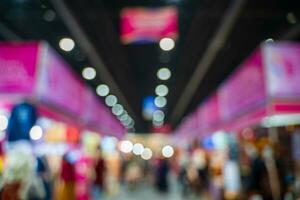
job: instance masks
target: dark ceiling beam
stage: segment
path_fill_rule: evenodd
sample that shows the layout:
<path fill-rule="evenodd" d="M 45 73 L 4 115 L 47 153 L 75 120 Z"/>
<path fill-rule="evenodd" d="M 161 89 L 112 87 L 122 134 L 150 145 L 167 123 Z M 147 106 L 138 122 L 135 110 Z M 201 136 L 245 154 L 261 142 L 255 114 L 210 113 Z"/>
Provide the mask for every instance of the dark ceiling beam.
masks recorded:
<path fill-rule="evenodd" d="M 4 24 L 5 23 L 0 22 L 0 34 L 5 40 L 9 40 L 18 41 L 22 40 L 22 38 L 12 30 Z"/>
<path fill-rule="evenodd" d="M 209 69 L 210 66 L 216 57 L 218 53 L 223 47 L 225 43 L 241 13 L 247 0 L 233 0 L 225 12 L 219 25 L 217 28 L 215 33 L 210 41 L 206 50 L 199 62 L 192 76 L 186 86 L 183 92 L 179 98 L 170 117 L 171 121 L 174 123 L 178 122 L 183 115 L 196 92 L 204 77 Z"/>
<path fill-rule="evenodd" d="M 97 73 L 103 82 L 108 84 L 113 94 L 117 96 L 119 101 L 130 115 L 137 123 L 138 119 L 127 100 L 121 91 L 110 72 L 108 70 L 101 57 L 98 53 L 94 45 L 89 38 L 86 33 L 81 26 L 72 12 L 67 6 L 63 0 L 51 0 L 54 7 L 57 12 L 61 17 L 70 32 L 78 43 L 82 50 L 87 54 L 88 58 L 97 71 Z"/>

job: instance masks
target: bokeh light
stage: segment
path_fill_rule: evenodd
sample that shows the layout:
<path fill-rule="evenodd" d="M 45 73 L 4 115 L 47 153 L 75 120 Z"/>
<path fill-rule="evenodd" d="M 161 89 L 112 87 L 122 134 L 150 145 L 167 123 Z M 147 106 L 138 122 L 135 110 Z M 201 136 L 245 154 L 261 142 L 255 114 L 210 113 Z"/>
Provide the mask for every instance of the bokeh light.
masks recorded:
<path fill-rule="evenodd" d="M 141 155 L 142 159 L 147 160 L 151 159 L 153 154 L 151 149 L 147 148 L 145 148 L 142 153 Z"/>
<path fill-rule="evenodd" d="M 167 95 L 169 91 L 167 86 L 162 84 L 160 85 L 158 85 L 155 89 L 155 91 L 156 95 L 161 96 L 166 96 Z"/>
<path fill-rule="evenodd" d="M 157 73 L 157 77 L 161 80 L 168 80 L 171 76 L 171 71 L 167 68 L 162 68 L 160 69 L 159 69 Z"/>
<path fill-rule="evenodd" d="M 43 135 L 43 131 L 41 127 L 37 125 L 36 125 L 32 127 L 30 131 L 30 138 L 33 140 L 37 140 L 41 139 Z"/>
<path fill-rule="evenodd" d="M 94 68 L 90 67 L 87 67 L 83 69 L 82 74 L 83 78 L 85 78 L 87 80 L 91 80 L 95 78 L 96 76 L 96 70 Z"/>
<path fill-rule="evenodd" d="M 164 38 L 160 40 L 159 45 L 161 49 L 165 51 L 169 51 L 173 49 L 175 46 L 175 41 L 173 39 L 169 38 Z"/>
<path fill-rule="evenodd" d="M 124 153 L 130 153 L 133 149 L 133 145 L 131 141 L 125 140 L 123 141 L 121 141 L 120 146 L 120 151 Z"/>
<path fill-rule="evenodd" d="M 116 103 L 117 105 L 117 97 L 113 95 L 108 95 L 105 99 L 105 101 L 106 105 L 111 107 L 115 105 Z"/>
<path fill-rule="evenodd" d="M 96 91 L 96 92 L 98 95 L 103 97 L 108 95 L 110 90 L 109 91 L 109 87 L 108 86 L 104 84 L 101 84 L 97 86 Z"/>
<path fill-rule="evenodd" d="M 74 41 L 70 38 L 62 38 L 59 42 L 59 47 L 63 50 L 68 52 L 72 50 L 75 46 L 75 45 Z"/>
<path fill-rule="evenodd" d="M 144 146 L 142 144 L 138 143 L 137 143 L 133 145 L 133 153 L 136 155 L 141 155 L 144 150 Z"/>
<path fill-rule="evenodd" d="M 170 145 L 167 145 L 163 147 L 162 151 L 162 155 L 167 158 L 169 158 L 173 156 L 174 152 L 173 146 L 172 148 Z"/>

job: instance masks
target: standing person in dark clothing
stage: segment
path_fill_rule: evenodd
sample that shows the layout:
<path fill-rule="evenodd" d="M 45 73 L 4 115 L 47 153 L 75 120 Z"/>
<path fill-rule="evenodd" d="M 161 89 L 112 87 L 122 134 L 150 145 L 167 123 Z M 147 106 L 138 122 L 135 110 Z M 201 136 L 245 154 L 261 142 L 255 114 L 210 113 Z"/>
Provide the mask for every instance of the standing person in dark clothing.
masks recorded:
<path fill-rule="evenodd" d="M 156 185 L 157 189 L 161 192 L 168 192 L 169 187 L 168 182 L 168 175 L 170 168 L 168 161 L 165 159 L 163 159 L 159 161 L 156 174 Z"/>
<path fill-rule="evenodd" d="M 104 161 L 102 154 L 101 156 L 101 151 L 99 150 L 98 156 L 95 167 L 95 178 L 92 190 L 92 194 L 93 200 L 97 200 L 101 199 L 102 194 L 105 188 L 105 184 L 104 184 L 106 168 L 105 159 Z"/>

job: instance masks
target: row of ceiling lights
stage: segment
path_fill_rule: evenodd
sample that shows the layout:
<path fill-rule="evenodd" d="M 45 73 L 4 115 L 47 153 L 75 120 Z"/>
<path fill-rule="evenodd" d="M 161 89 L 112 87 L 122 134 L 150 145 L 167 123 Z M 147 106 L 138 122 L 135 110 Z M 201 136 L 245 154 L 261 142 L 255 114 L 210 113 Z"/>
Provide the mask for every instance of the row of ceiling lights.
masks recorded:
<path fill-rule="evenodd" d="M 167 101 L 166 96 L 168 95 L 169 91 L 168 87 L 164 84 L 159 84 L 155 89 L 155 94 L 157 95 L 154 100 L 154 102 L 155 106 L 160 109 L 153 112 L 152 121 L 152 122 L 155 127 L 159 127 L 163 125 L 164 123 L 165 115 L 163 111 L 161 109 L 165 107 L 167 105 Z M 161 49 L 165 51 L 169 51 L 173 49 L 175 46 L 175 42 L 173 39 L 169 38 L 164 38 L 160 40 L 159 45 Z M 169 68 L 163 67 L 164 68 L 160 68 L 157 72 L 157 78 L 160 80 L 165 81 L 171 78 L 171 72 Z"/>
<path fill-rule="evenodd" d="M 98 96 L 105 97 L 105 104 L 110 107 L 112 112 L 120 121 L 123 125 L 125 127 L 134 131 L 134 121 L 127 112 L 122 105 L 118 103 L 118 98 L 114 95 L 110 94 L 110 91 L 109 87 L 105 84 L 99 84 L 96 88 L 96 92 Z M 62 38 L 59 43 L 59 47 L 63 50 L 67 52 L 71 51 L 73 50 L 75 46 L 75 42 L 70 38 Z M 91 80 L 95 79 L 97 74 L 96 70 L 92 67 L 85 67 L 82 71 L 82 77 L 87 80 Z"/>

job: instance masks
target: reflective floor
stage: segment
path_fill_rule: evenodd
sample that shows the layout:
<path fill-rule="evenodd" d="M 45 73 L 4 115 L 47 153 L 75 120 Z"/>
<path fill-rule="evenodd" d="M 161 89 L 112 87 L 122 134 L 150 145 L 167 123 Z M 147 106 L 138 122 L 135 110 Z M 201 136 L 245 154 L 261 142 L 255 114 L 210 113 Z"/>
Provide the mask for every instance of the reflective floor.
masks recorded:
<path fill-rule="evenodd" d="M 121 191 L 118 195 L 114 196 L 107 197 L 107 196 L 103 199 L 108 200 L 205 200 L 205 198 L 202 198 L 198 196 L 194 195 L 185 196 L 183 197 L 181 193 L 181 189 L 178 184 L 177 185 L 174 179 L 173 181 L 171 177 L 170 179 L 170 187 L 169 192 L 165 193 L 158 192 L 152 185 L 145 184 L 141 184 L 134 188 L 130 189 L 129 188 L 129 187 L 125 185 L 126 186 L 121 187 Z"/>

